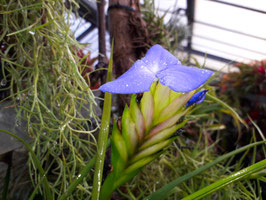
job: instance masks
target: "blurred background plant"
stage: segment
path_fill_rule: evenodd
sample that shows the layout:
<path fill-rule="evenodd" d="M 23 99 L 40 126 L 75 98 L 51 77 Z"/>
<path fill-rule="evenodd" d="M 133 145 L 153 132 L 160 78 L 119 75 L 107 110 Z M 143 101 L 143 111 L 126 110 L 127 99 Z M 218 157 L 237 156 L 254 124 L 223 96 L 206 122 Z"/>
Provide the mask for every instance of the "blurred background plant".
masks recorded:
<path fill-rule="evenodd" d="M 213 84 L 217 87 L 217 96 L 222 100 L 227 103 L 239 113 L 239 115 L 247 125 L 247 127 L 240 127 L 240 134 L 236 134 L 235 129 L 234 130 L 235 124 L 230 116 L 224 114 L 220 116 L 221 121 L 227 128 L 218 132 L 222 135 L 220 143 L 224 151 L 230 151 L 235 148 L 249 144 L 251 140 L 254 140 L 254 136 L 258 140 L 265 140 L 266 126 L 265 116 L 266 110 L 266 91 L 265 60 L 261 61 L 255 61 L 249 64 L 239 63 L 234 64 L 240 71 L 223 74 L 219 80 Z M 256 160 L 261 160 L 265 158 L 265 147 L 262 146 L 257 149 Z M 246 166 L 252 161 L 250 153 L 244 158 L 243 163 Z"/>
<path fill-rule="evenodd" d="M 252 126 L 252 120 L 261 128 L 262 133 L 266 132 L 266 77 L 266 60 L 261 61 L 255 61 L 249 64 L 239 63 L 234 64 L 239 70 L 239 72 L 235 72 L 224 74 L 218 84 L 219 90 L 219 96 L 226 102 L 236 109 L 250 126 Z"/>
<path fill-rule="evenodd" d="M 170 20 L 166 22 L 165 18 L 168 11 L 165 11 L 163 15 L 158 15 L 158 11 L 155 7 L 155 5 L 154 0 L 144 0 L 144 3 L 142 7 L 143 18 L 144 20 L 147 24 L 147 30 L 148 28 L 150 42 L 153 44 L 160 44 L 166 47 L 171 52 L 182 49 L 182 47 L 181 43 L 185 40 L 191 35 L 189 26 L 185 25 L 181 22 L 181 17 L 182 15 L 180 13 L 176 13 L 176 15 L 172 14 Z M 181 10 L 178 10 L 178 12 L 181 12 Z"/>

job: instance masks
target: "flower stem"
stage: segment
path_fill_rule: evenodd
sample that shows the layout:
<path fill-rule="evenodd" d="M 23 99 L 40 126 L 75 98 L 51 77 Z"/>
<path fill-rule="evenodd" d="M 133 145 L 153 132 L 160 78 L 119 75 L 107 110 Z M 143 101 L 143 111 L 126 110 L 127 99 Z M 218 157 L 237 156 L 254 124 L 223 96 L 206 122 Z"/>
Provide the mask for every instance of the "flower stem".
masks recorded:
<path fill-rule="evenodd" d="M 98 140 L 98 148 L 96 158 L 95 169 L 93 183 L 92 196 L 92 200 L 97 200 L 99 199 L 101 187 L 103 170 L 105 155 L 108 137 L 110 120 L 111 106 L 111 93 L 105 93 L 104 102 L 103 112 L 100 130 Z M 107 81 L 111 81 L 112 75 L 112 54 L 113 50 L 111 50 L 111 54 L 108 68 Z"/>

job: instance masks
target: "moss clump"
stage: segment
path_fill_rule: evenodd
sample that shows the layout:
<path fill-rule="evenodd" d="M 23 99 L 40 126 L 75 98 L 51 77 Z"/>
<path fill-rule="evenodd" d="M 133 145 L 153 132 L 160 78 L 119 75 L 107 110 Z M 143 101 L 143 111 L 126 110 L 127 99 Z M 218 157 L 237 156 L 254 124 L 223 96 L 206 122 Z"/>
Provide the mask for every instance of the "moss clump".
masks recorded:
<path fill-rule="evenodd" d="M 82 47 L 74 38 L 70 28 L 70 16 L 72 13 L 71 9 L 66 8 L 63 0 L 56 1 L 30 0 L 26 1 L 14 0 L 1 0 L 0 31 L 1 44 L 6 47 L 1 52 L 1 63 L 4 67 L 3 72 L 3 76 L 9 87 L 5 88 L 11 93 L 4 101 L 10 101 L 12 105 L 16 108 L 18 119 L 26 120 L 28 134 L 33 138 L 32 147 L 41 162 L 43 167 L 46 172 L 50 186 L 55 195 L 63 194 L 68 186 L 78 175 L 80 170 L 92 157 L 95 153 L 95 140 L 93 134 L 96 130 L 98 126 L 95 110 L 96 105 L 95 98 L 87 83 L 81 75 L 79 70 L 85 67 L 81 65 L 82 61 L 77 55 L 77 49 Z M 32 162 L 31 157 L 29 157 L 29 168 L 32 182 L 36 187 L 41 187 L 37 190 L 42 194 L 41 183 L 42 179 Z M 76 192 L 72 195 L 71 199 L 75 199 L 76 194 L 79 198 L 90 192 L 90 180 L 84 180 L 83 186 L 78 188 Z M 73 6 L 78 4 L 72 0 Z"/>

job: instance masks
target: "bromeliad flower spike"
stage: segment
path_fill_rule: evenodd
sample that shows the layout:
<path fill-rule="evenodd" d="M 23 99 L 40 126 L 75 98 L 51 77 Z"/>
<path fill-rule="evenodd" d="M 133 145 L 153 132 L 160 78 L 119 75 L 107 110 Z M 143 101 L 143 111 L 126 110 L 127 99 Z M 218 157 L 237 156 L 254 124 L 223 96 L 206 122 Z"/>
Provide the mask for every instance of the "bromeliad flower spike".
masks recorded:
<path fill-rule="evenodd" d="M 151 85 L 154 80 L 158 79 L 161 84 L 166 85 L 171 89 L 176 92 L 189 92 L 196 89 L 201 85 L 212 75 L 212 71 L 192 67 L 182 66 L 179 60 L 169 52 L 159 45 L 155 45 L 150 48 L 145 57 L 138 61 L 124 74 L 114 81 L 109 82 L 103 85 L 99 88 L 101 91 L 106 92 L 121 94 L 127 94 L 140 93 L 144 92 L 149 91 Z"/>
<path fill-rule="evenodd" d="M 207 70 L 183 66 L 180 63 L 174 56 L 160 46 L 156 45 L 151 48 L 143 59 L 138 61 L 124 74 L 116 80 L 103 85 L 99 89 L 105 92 L 126 94 L 144 92 L 143 97 L 138 105 L 135 95 L 132 95 L 130 107 L 126 106 L 123 113 L 122 118 L 119 122 L 114 122 L 111 141 L 111 155 L 112 171 L 107 177 L 102 187 L 100 197 L 101 200 L 109 200 L 113 191 L 138 174 L 143 167 L 161 155 L 166 149 L 176 138 L 173 134 L 186 124 L 186 120 L 180 121 L 181 118 L 190 111 L 190 105 L 201 103 L 205 97 L 207 90 L 205 90 L 195 93 L 195 89 L 199 87 L 211 76 L 212 72 Z"/>

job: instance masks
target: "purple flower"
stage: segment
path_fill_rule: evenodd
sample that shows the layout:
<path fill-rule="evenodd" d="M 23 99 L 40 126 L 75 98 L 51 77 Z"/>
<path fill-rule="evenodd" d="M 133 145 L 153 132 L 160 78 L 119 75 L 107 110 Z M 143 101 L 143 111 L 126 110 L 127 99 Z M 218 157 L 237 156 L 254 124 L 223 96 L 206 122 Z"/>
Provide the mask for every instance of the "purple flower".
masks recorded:
<path fill-rule="evenodd" d="M 166 85 L 171 89 L 176 92 L 188 92 L 196 89 L 209 79 L 208 78 L 212 75 L 212 71 L 192 67 L 182 66 L 179 60 L 169 52 L 159 45 L 155 45 L 150 48 L 145 57 L 138 61 L 125 73 L 115 80 L 102 85 L 99 89 L 104 92 L 116 93 L 119 94 L 127 94 L 140 93 L 144 92 L 149 91 L 151 85 L 154 80 L 158 79 L 161 84 Z"/>
<path fill-rule="evenodd" d="M 188 107 L 192 105 L 202 103 L 205 98 L 206 94 L 208 91 L 209 90 L 202 90 L 204 91 L 200 91 L 194 94 L 186 104 L 187 108 Z"/>

